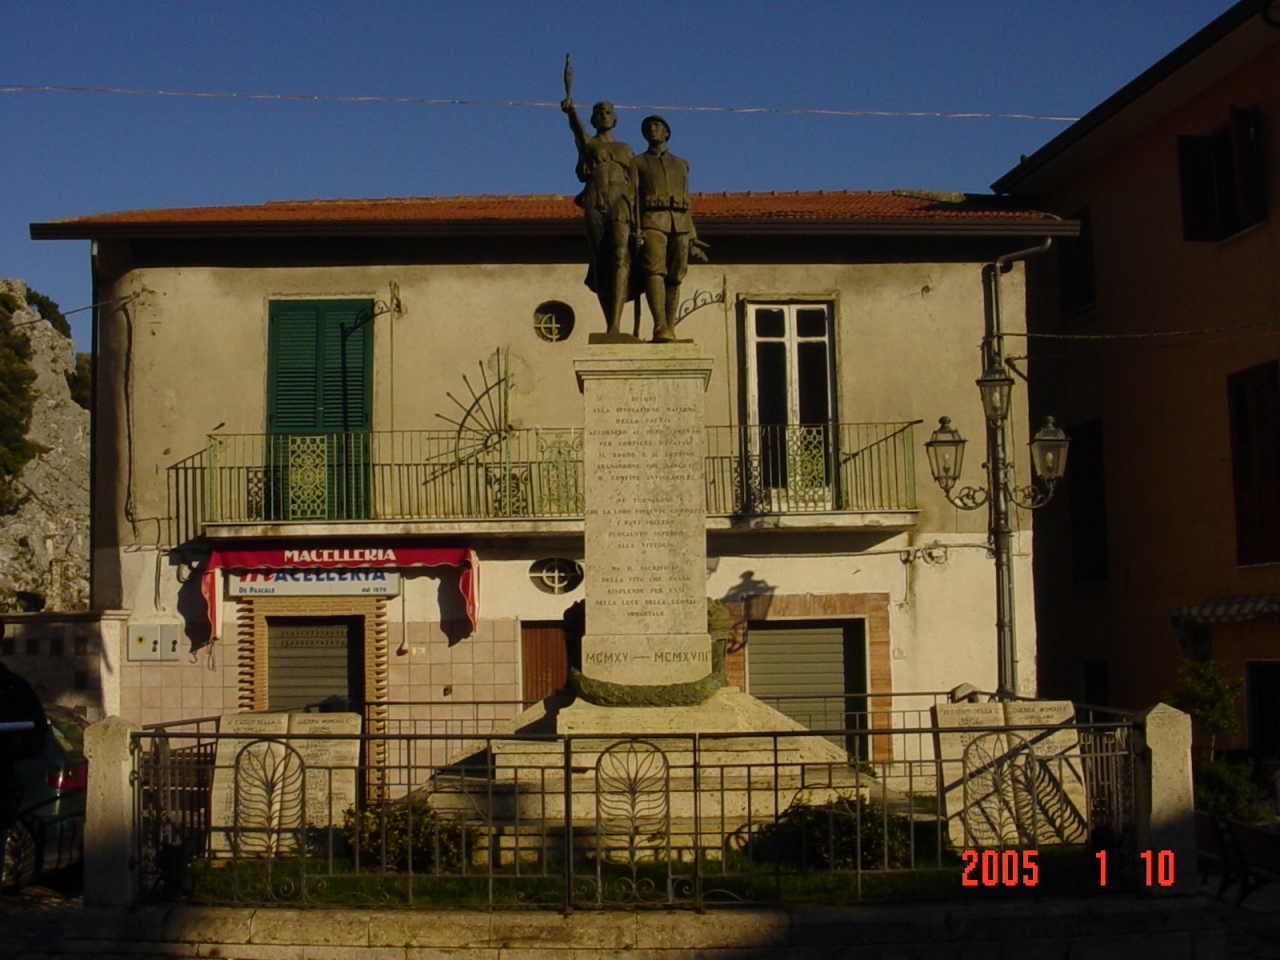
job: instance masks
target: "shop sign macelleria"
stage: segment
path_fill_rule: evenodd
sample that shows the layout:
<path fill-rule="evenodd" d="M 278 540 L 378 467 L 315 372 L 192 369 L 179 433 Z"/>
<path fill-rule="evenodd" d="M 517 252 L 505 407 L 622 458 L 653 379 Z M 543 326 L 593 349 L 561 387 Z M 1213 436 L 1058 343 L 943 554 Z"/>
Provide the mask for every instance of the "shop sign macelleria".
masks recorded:
<path fill-rule="evenodd" d="M 234 572 L 228 574 L 228 594 L 233 597 L 265 596 L 332 595 L 399 596 L 400 591 L 400 574 L 396 571 L 373 568 L 341 569 L 314 569 L 286 569 Z"/>

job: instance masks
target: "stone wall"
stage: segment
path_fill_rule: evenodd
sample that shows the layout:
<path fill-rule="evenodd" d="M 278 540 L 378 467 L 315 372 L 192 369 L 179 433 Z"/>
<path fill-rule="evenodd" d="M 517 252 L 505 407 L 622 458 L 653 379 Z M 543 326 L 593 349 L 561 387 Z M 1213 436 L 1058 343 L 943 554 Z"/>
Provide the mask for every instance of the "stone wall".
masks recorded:
<path fill-rule="evenodd" d="M 874 905 L 846 908 L 737 909 L 698 914 L 692 911 L 584 911 L 566 917 L 550 910 L 494 912 L 420 909 L 397 911 L 266 909 L 151 906 L 130 911 L 86 908 L 69 918 L 61 948 L 64 954 L 79 956 L 235 957 L 244 960 L 313 957 L 340 960 L 594 960 L 836 960 L 889 957 L 917 960 L 1080 958 L 1127 960 L 1140 956 L 1216 960 L 1225 956 L 1224 937 L 1203 899 L 1147 900 L 1118 897 L 1093 899 Z"/>
<path fill-rule="evenodd" d="M 15 513 L 0 517 L 0 610 L 40 609 L 51 611 L 72 611 L 88 609 L 89 413 L 72 399 L 66 375 L 75 369 L 74 343 L 41 319 L 39 313 L 27 304 L 27 288 L 21 280 L 0 280 L 0 291 L 13 295 L 21 303 L 11 319 L 30 339 L 32 350 L 31 364 L 37 375 L 34 387 L 37 394 L 27 438 L 47 449 L 27 463 L 17 477 L 15 486 L 21 503 Z M 31 595 L 20 603 L 18 593 Z"/>

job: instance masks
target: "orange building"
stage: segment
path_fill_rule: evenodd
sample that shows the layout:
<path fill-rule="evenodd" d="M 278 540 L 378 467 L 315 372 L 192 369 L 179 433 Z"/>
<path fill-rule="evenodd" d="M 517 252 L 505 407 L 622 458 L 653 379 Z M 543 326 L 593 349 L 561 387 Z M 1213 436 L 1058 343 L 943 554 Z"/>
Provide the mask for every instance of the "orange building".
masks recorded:
<path fill-rule="evenodd" d="M 1055 501 L 1037 515 L 1035 560 L 1041 694 L 1135 707 L 1154 702 L 1174 688 L 1182 657 L 1212 658 L 1246 685 L 1241 711 L 1247 746 L 1262 756 L 1280 757 L 1280 296 L 1280 237 L 1269 221 L 1280 218 L 1280 26 L 1280 7 L 1256 0 L 1237 4 L 997 181 L 993 189 L 1082 222 L 1082 237 L 1059 243 L 1057 256 L 1043 259 L 1034 280 L 1031 332 L 1027 353 L 1034 408 L 1057 416 L 1073 439 L 1066 479 Z"/>

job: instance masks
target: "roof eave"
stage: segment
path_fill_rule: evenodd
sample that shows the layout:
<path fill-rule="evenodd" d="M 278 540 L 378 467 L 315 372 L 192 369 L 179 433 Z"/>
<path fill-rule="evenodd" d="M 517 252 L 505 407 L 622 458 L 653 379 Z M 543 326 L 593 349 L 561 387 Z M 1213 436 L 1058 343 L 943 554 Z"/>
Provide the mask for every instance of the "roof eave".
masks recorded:
<path fill-rule="evenodd" d="M 29 224 L 32 240 L 223 239 L 338 237 L 559 237 L 580 235 L 583 229 L 580 219 L 566 220 L 464 220 L 460 221 L 376 220 L 352 220 L 98 223 L 82 221 L 55 221 Z M 702 234 L 724 236 L 812 235 L 835 236 L 1072 236 L 1078 234 L 1078 222 L 1053 218 L 1036 219 L 950 218 L 894 218 L 859 220 L 841 219 L 722 218 L 697 217 L 698 228 Z"/>

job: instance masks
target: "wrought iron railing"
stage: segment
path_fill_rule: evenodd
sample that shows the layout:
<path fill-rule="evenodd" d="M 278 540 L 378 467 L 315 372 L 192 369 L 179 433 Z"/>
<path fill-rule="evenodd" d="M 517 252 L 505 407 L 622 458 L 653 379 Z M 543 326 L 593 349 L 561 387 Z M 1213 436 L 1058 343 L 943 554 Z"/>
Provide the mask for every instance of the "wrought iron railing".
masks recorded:
<path fill-rule="evenodd" d="M 716 515 L 792 514 L 837 511 L 891 511 L 915 509 L 913 422 L 893 423 L 850 423 L 807 425 L 742 425 L 709 427 L 706 471 L 708 514 Z"/>
<path fill-rule="evenodd" d="M 414 431 L 210 436 L 207 455 L 208 521 L 225 522 L 382 519 L 478 519 L 500 517 L 577 517 L 583 515 L 581 430 L 569 428 L 513 430 L 483 438 L 461 437 L 454 431 Z"/>
<path fill-rule="evenodd" d="M 175 545 L 193 538 L 207 522 L 259 522 L 582 517 L 583 509 L 582 430 L 574 428 L 531 428 L 474 437 L 451 431 L 211 435 L 207 449 L 168 467 L 170 535 Z M 916 508 L 912 423 L 847 423 L 811 426 L 720 426 L 708 428 L 706 467 L 707 514 L 711 515 L 797 514 L 839 511 L 898 511 Z"/>
<path fill-rule="evenodd" d="M 757 732 L 748 734 L 522 735 L 380 732 L 346 736 L 218 734 L 196 725 L 149 729 L 134 736 L 135 800 L 143 887 L 151 893 L 217 903 L 399 906 L 582 907 L 689 906 L 932 898 L 960 889 L 962 878 L 995 876 L 989 887 L 1047 892 L 1096 887 L 1091 842 L 1135 854 L 1137 724 L 1076 722 L 1004 728 L 922 726 L 894 731 L 915 745 L 890 760 L 861 752 L 868 725 L 836 730 Z M 946 753 L 946 736 L 969 746 Z"/>
<path fill-rule="evenodd" d="M 206 451 L 202 450 L 169 466 L 166 471 L 167 491 L 168 545 L 177 546 L 202 535 L 202 527 L 208 516 L 206 499 L 208 477 Z"/>

